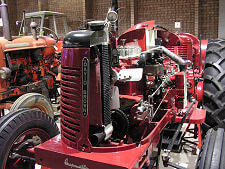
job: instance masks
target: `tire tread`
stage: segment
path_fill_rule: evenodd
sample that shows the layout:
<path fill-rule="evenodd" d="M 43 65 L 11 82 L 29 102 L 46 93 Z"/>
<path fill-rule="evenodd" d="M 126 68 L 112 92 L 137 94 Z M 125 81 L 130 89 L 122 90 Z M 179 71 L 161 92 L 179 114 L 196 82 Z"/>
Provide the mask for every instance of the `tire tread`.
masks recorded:
<path fill-rule="evenodd" d="M 225 153 L 225 135 L 224 128 L 219 128 L 216 130 L 215 130 L 211 128 L 207 133 L 203 142 L 197 161 L 195 169 L 224 169 L 225 165 L 225 157 L 224 159 Z"/>
<path fill-rule="evenodd" d="M 225 114 L 225 111 L 225 79 L 225 39 L 217 39 L 209 41 L 206 52 L 205 63 L 205 71 L 203 77 L 204 77 L 203 98 L 203 106 L 207 111 L 207 118 L 205 123 L 210 126 L 213 127 L 217 126 L 221 127 L 225 127 L 225 122 L 224 124 L 225 116 L 224 114 L 224 116 L 220 114 L 223 110 Z"/>

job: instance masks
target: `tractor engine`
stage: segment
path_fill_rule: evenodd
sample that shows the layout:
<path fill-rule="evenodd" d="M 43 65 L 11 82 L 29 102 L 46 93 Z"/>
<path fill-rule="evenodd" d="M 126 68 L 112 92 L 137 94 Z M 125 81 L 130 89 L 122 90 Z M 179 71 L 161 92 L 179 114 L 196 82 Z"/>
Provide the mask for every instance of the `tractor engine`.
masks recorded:
<path fill-rule="evenodd" d="M 2 41 L 1 44 L 3 52 L 1 52 L 1 56 L 0 60 L 2 60 L 0 75 L 1 76 L 0 81 L 1 81 L 0 86 L 0 92 L 7 92 L 11 89 L 15 91 L 10 94 L 15 95 L 19 95 L 28 92 L 32 92 L 40 90 L 40 87 L 27 87 L 26 89 L 21 86 L 29 85 L 36 82 L 44 80 L 48 89 L 53 89 L 53 84 L 56 79 L 58 72 L 59 61 L 56 59 L 54 46 L 55 44 L 55 40 L 49 37 L 40 37 L 36 40 L 31 36 L 26 36 L 15 39 L 11 41 Z M 3 100 L 11 97 L 6 94 L 6 96 L 2 96 Z M 15 92 L 16 88 L 18 90 L 16 94 Z"/>
<path fill-rule="evenodd" d="M 130 134 L 132 139 L 138 141 L 138 135 L 143 137 L 143 133 L 139 132 L 141 127 L 143 130 L 143 124 L 158 122 L 164 115 L 164 110 L 173 108 L 173 106 L 179 109 L 183 109 L 187 106 L 188 96 L 188 87 L 187 82 L 188 68 L 190 68 L 190 63 L 188 60 L 184 60 L 179 56 L 173 53 L 165 47 L 161 46 L 158 39 L 154 36 L 154 46 L 143 52 L 132 52 L 134 47 L 140 50 L 140 46 L 134 41 L 133 46 L 130 42 L 127 46 L 123 45 L 123 47 L 119 46 L 119 50 L 120 66 L 114 66 L 113 69 L 117 72 L 118 80 L 115 85 L 118 86 L 120 93 L 120 109 L 126 114 L 129 121 Z M 124 50 L 127 53 L 133 53 L 133 55 L 124 55 Z"/>
<path fill-rule="evenodd" d="M 42 48 L 30 49 L 11 51 L 7 52 L 6 55 L 7 66 L 11 71 L 11 82 L 10 86 L 19 86 L 27 84 L 30 82 L 34 82 L 39 80 L 43 78 L 47 75 L 49 76 L 50 74 L 50 78 L 51 80 L 52 76 L 49 72 L 51 71 L 54 76 L 53 76 L 54 78 L 57 74 L 57 67 L 53 67 L 54 59 L 54 51 L 53 46 L 52 48 L 46 49 Z M 50 50 L 48 53 L 45 51 Z"/>

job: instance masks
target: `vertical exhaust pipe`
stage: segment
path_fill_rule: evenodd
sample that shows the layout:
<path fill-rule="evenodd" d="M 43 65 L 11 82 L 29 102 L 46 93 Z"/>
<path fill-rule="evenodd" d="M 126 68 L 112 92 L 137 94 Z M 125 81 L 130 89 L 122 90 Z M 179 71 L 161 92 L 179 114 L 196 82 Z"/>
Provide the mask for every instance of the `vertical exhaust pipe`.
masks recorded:
<path fill-rule="evenodd" d="M 3 34 L 4 38 L 10 41 L 11 40 L 12 40 L 11 34 L 10 31 L 9 20 L 8 13 L 7 4 L 5 4 L 4 0 L 1 0 L 0 11 L 1 9 L 1 15 L 3 23 Z"/>
<path fill-rule="evenodd" d="M 116 0 L 112 0 L 111 6 L 110 9 L 111 11 L 115 11 L 118 15 L 118 1 Z M 116 28 L 116 33 L 115 31 L 117 37 L 118 35 L 118 19 L 115 24 Z"/>

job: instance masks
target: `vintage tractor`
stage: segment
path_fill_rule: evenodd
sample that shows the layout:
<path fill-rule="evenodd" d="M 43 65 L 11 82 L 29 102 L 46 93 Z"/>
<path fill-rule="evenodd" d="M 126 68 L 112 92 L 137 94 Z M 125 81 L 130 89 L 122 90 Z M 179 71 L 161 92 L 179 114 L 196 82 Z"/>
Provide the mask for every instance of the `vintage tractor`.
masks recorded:
<path fill-rule="evenodd" d="M 68 27 L 66 19 L 66 15 L 63 13 L 52 11 L 42 11 L 26 13 L 27 12 L 23 11 L 23 16 L 20 27 L 19 34 L 20 36 L 24 34 L 25 31 L 28 35 L 30 31 L 29 31 L 27 23 L 28 24 L 34 21 L 38 23 L 40 27 L 37 29 L 40 29 L 40 35 L 43 36 L 49 31 L 59 38 L 63 38 L 63 37 L 67 32 L 68 34 Z M 45 27 L 51 23 L 49 23 L 50 21 L 53 25 L 54 29 L 52 30 L 47 27 Z M 60 26 L 63 25 L 64 32 L 60 32 L 59 26 Z M 21 22 L 17 21 L 17 25 L 18 24 Z"/>
<path fill-rule="evenodd" d="M 59 134 L 55 123 L 47 114 L 35 109 L 20 109 L 12 112 L 0 119 L 0 169 L 32 169 L 37 164 L 41 165 L 43 169 L 87 169 L 91 168 L 124 169 L 149 168 L 149 159 L 154 149 L 159 143 L 162 130 L 169 124 L 178 123 L 176 131 L 162 157 L 165 166 L 169 165 L 178 168 L 184 168 L 169 161 L 170 154 L 176 138 L 184 122 L 199 125 L 205 121 L 206 112 L 201 105 L 203 94 L 203 81 L 202 77 L 204 54 L 200 47 L 200 41 L 191 34 L 173 34 L 161 27 L 155 25 L 151 22 L 141 24 L 128 30 L 116 40 L 117 1 L 113 0 L 105 21 L 93 21 L 88 23 L 88 29 L 69 32 L 64 39 L 61 64 L 62 68 L 61 89 L 61 134 Z M 196 168 L 224 168 L 225 140 L 224 129 L 218 128 L 217 130 L 209 129 L 203 144 Z"/>
<path fill-rule="evenodd" d="M 0 117 L 5 114 L 5 109 L 9 109 L 12 111 L 24 107 L 37 108 L 43 111 L 48 114 L 53 118 L 53 110 L 49 98 L 53 98 L 56 94 L 57 90 L 56 80 L 58 73 L 58 68 L 60 61 L 57 57 L 56 51 L 54 47 L 56 46 L 56 40 L 50 37 L 38 35 L 37 30 L 37 25 L 35 22 L 31 22 L 30 27 L 32 34 L 31 36 L 21 35 L 16 37 L 12 37 L 10 33 L 9 23 L 8 18 L 7 7 L 3 0 L 1 3 L 1 15 L 3 22 L 3 32 L 4 36 L 0 40 L 1 49 L 0 54 L 0 111 L 1 109 Z"/>
<path fill-rule="evenodd" d="M 56 52 L 60 53 L 62 49 L 62 44 L 63 38 L 68 31 L 68 27 L 66 19 L 66 15 L 64 13 L 52 11 L 42 11 L 26 13 L 27 12 L 23 11 L 23 17 L 21 22 L 19 21 L 15 22 L 18 24 L 21 23 L 20 26 L 19 32 L 19 36 L 30 35 L 28 34 L 32 35 L 31 30 L 29 26 L 32 21 L 34 21 L 38 23 L 39 27 L 37 28 L 40 36 L 44 36 L 46 35 L 50 36 L 56 40 L 56 44 L 57 48 Z M 53 30 L 49 28 L 52 23 Z M 60 30 L 60 29 L 63 24 L 63 31 Z"/>

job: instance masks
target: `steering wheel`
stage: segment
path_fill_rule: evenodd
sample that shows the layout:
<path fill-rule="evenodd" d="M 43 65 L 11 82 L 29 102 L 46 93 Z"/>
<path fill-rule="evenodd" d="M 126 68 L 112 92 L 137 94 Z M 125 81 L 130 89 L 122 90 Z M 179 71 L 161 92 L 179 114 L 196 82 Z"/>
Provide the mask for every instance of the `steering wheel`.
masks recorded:
<path fill-rule="evenodd" d="M 41 28 L 49 31 L 54 34 L 55 38 L 54 38 L 56 41 L 57 43 L 59 39 L 57 34 L 51 29 L 46 27 L 43 27 Z M 40 29 L 40 27 L 37 28 Z"/>

